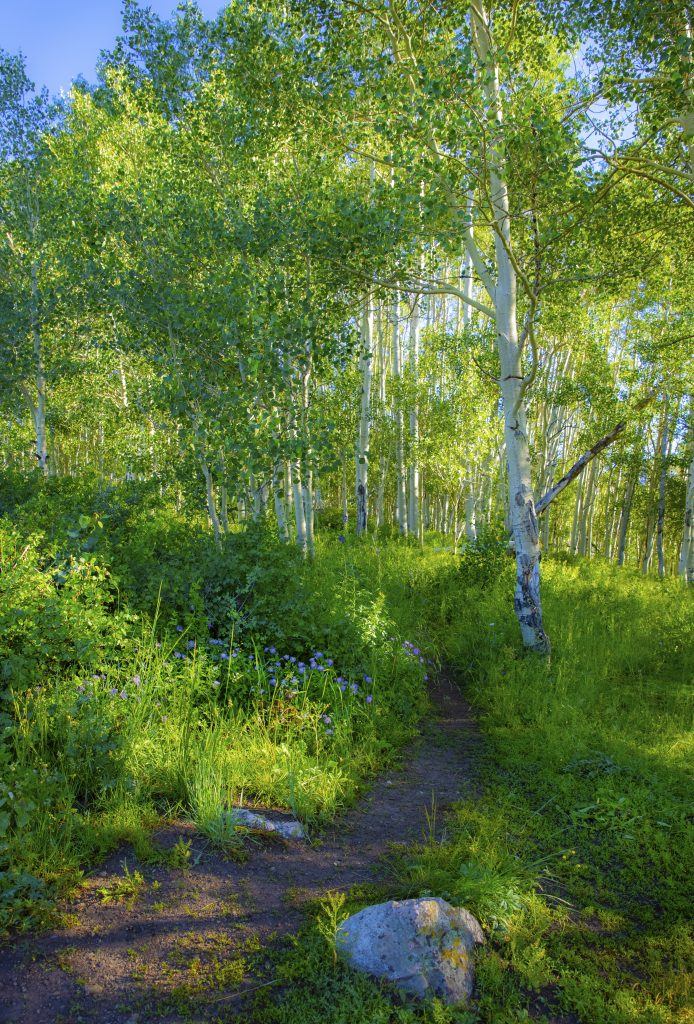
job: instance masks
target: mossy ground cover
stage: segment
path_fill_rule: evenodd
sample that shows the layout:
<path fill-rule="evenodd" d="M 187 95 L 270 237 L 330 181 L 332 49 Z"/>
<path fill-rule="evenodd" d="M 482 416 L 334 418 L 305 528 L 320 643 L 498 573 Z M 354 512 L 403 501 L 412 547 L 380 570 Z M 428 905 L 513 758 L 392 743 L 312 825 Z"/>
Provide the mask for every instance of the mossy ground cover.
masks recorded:
<path fill-rule="evenodd" d="M 151 834 L 163 814 L 183 814 L 230 856 L 242 854 L 228 804 L 244 797 L 289 808 L 317 826 L 351 802 L 369 775 L 395 757 L 425 708 L 425 678 L 434 655 L 452 665 L 476 709 L 486 739 L 481 797 L 460 804 L 448 823 L 448 837 L 393 856 L 391 896 L 431 893 L 468 906 L 482 921 L 491 939 L 479 956 L 477 1000 L 465 1010 L 410 1006 L 334 961 L 325 921 L 363 905 L 363 892 L 338 907 L 323 903 L 289 951 L 272 954 L 277 983 L 259 990 L 247 1019 L 307 1024 L 315 1020 L 460 1022 L 536 1020 L 615 1024 L 683 1024 L 688 1018 L 692 968 L 691 903 L 692 845 L 692 681 L 694 674 L 694 608 L 691 595 L 675 580 L 655 581 L 598 563 L 549 560 L 543 564 L 545 614 L 554 649 L 548 660 L 522 654 L 511 604 L 513 569 L 498 543 L 483 543 L 459 556 L 382 539 L 341 543 L 329 529 L 320 536 L 316 561 L 308 565 L 263 531 L 230 536 L 221 554 L 212 550 L 201 526 L 154 502 L 150 515 L 121 491 L 82 511 L 86 497 L 57 491 L 11 507 L 0 528 L 3 699 L 0 792 L 0 893 L 4 928 L 32 927 L 50 920 L 55 897 L 79 881 L 81 871 L 127 841 L 142 865 L 184 856 L 160 849 Z M 126 541 L 136 519 L 138 540 L 130 553 Z"/>

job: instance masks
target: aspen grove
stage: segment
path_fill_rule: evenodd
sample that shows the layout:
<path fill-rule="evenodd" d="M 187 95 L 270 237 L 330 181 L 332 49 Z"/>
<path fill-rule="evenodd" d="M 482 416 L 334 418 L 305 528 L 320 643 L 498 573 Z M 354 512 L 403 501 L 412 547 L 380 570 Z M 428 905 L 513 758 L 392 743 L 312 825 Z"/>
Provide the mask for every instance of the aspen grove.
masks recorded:
<path fill-rule="evenodd" d="M 57 97 L 31 83 L 25 57 L 0 48 L 0 1018 L 17 1024 L 154 1020 L 293 1024 L 691 1024 L 694 714 L 694 106 L 692 4 L 686 0 L 224 0 L 210 19 L 190 0 L 162 18 L 141 0 L 122 0 L 122 25 L 93 74 Z M 422 900 L 419 939 L 441 954 L 425 985 L 404 930 L 378 925 L 397 971 L 346 960 L 352 916 Z M 61 0 L 50 13 L 66 32 L 86 15 L 103 26 L 121 0 Z M 18 25 L 48 0 L 15 5 Z M 469 935 L 445 930 L 443 921 L 473 921 Z M 49 23 L 33 17 L 28 52 Z"/>
<path fill-rule="evenodd" d="M 248 522 L 273 519 L 279 539 L 314 557 L 316 523 L 329 522 L 360 537 L 395 532 L 419 545 L 432 533 L 454 552 L 489 531 L 505 536 L 516 563 L 515 607 L 525 647 L 549 651 L 541 603 L 541 554 L 562 551 L 694 581 L 694 419 L 692 401 L 692 139 L 691 28 L 684 5 L 609 5 L 609 18 L 590 2 L 420 4 L 392 0 L 230 4 L 211 22 L 186 3 L 167 22 L 126 0 L 122 36 L 102 57 L 98 84 L 76 83 L 68 99 L 52 100 L 29 83 L 20 57 L 3 53 L 0 131 L 2 413 L 0 455 L 4 469 L 57 478 L 95 472 L 103 482 L 152 481 L 178 505 L 204 508 L 216 543 Z"/>

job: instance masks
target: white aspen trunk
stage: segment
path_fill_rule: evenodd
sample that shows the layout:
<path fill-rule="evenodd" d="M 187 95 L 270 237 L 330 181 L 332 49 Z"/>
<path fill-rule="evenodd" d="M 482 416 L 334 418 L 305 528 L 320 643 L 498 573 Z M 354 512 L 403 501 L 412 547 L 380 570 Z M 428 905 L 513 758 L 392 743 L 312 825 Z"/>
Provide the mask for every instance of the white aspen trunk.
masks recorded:
<path fill-rule="evenodd" d="M 310 557 L 313 558 L 315 554 L 314 509 L 313 478 L 313 471 L 310 469 L 304 472 L 302 479 L 302 499 L 304 510 L 305 533 L 306 539 L 306 548 Z"/>
<path fill-rule="evenodd" d="M 373 348 L 373 327 L 370 295 L 365 298 L 362 314 L 361 337 L 361 348 L 359 364 L 362 384 L 360 417 L 357 442 L 356 463 L 356 531 L 358 537 L 366 533 L 368 517 L 368 486 L 369 452 L 371 417 L 371 391 Z"/>
<path fill-rule="evenodd" d="M 348 497 L 347 474 L 347 467 L 345 462 L 343 462 L 342 469 L 342 496 L 343 524 L 346 529 L 349 519 Z"/>
<path fill-rule="evenodd" d="M 226 485 L 220 485 L 220 513 L 221 525 L 226 536 L 229 531 L 228 506 L 228 493 Z"/>
<path fill-rule="evenodd" d="M 463 294 L 466 300 L 472 299 L 472 259 L 468 247 L 464 251 L 464 257 L 461 272 L 463 280 L 462 285 Z M 466 216 L 470 225 L 469 232 L 472 239 L 474 230 L 472 223 L 474 200 L 473 192 L 469 191 L 467 196 L 466 205 Z M 469 301 L 463 301 L 462 316 L 462 324 L 464 331 L 471 322 L 472 307 Z"/>
<path fill-rule="evenodd" d="M 578 535 L 577 551 L 584 557 L 590 557 L 590 544 L 591 518 L 594 496 L 597 461 L 593 460 L 590 466 L 584 497 L 582 503 Z"/>
<path fill-rule="evenodd" d="M 657 465 L 660 459 L 662 440 L 665 433 L 666 409 L 662 407 L 658 422 L 657 434 L 654 440 L 653 460 L 651 469 L 648 492 L 648 503 L 649 509 L 647 517 L 644 551 L 642 562 L 642 572 L 646 576 L 650 570 L 655 545 L 657 525 L 657 504 L 655 497 L 658 482 Z"/>
<path fill-rule="evenodd" d="M 476 523 L 475 518 L 475 511 L 476 501 L 474 493 L 470 489 L 465 499 L 465 532 L 466 538 L 469 543 L 475 543 L 477 539 Z"/>
<path fill-rule="evenodd" d="M 664 398 L 663 417 L 663 427 L 660 450 L 659 495 L 656 532 L 657 532 L 656 542 L 658 563 L 658 574 L 661 579 L 665 577 L 665 564 L 663 544 L 663 534 L 665 514 L 665 505 L 669 443 L 668 424 L 668 397 L 667 394 Z"/>
<path fill-rule="evenodd" d="M 378 408 L 379 422 L 383 424 L 386 411 L 386 403 L 387 397 L 386 382 L 388 357 L 382 305 L 379 303 L 376 308 L 376 326 L 378 342 Z M 382 436 L 381 437 L 379 460 L 379 479 L 377 491 L 375 510 L 375 523 L 377 531 L 385 522 L 385 495 L 387 476 L 387 458 Z"/>
<path fill-rule="evenodd" d="M 580 477 L 576 489 L 575 503 L 570 542 L 569 548 L 572 555 L 577 554 L 579 549 L 579 534 L 584 484 L 584 478 Z"/>
<path fill-rule="evenodd" d="M 416 396 L 409 415 L 410 440 L 411 444 L 410 464 L 408 474 L 409 493 L 408 514 L 408 528 L 415 535 L 419 535 L 419 496 L 420 486 L 418 456 L 419 434 L 419 410 Z M 420 298 L 417 294 L 413 305 L 409 328 L 409 354 L 410 368 L 415 395 L 418 384 L 420 348 Z"/>
<path fill-rule="evenodd" d="M 642 563 L 642 574 L 647 575 L 650 569 L 654 547 L 655 537 L 654 522 L 649 518 L 647 526 Z"/>
<path fill-rule="evenodd" d="M 613 530 L 615 517 L 613 503 L 613 484 L 614 468 L 612 468 L 608 476 L 605 501 L 605 523 L 603 543 L 603 555 L 607 560 L 611 559 L 612 553 Z M 621 479 L 621 468 L 617 476 L 616 489 L 618 493 Z"/>
<path fill-rule="evenodd" d="M 691 458 L 689 466 L 685 504 L 683 535 L 678 568 L 678 572 L 686 584 L 694 584 L 694 397 L 690 397 L 689 406 L 690 421 L 689 430 L 689 454 Z"/>
<path fill-rule="evenodd" d="M 627 484 L 622 505 L 618 538 L 618 550 L 617 565 L 623 566 L 625 559 L 629 524 L 633 499 L 637 481 L 636 477 L 632 477 Z"/>
<path fill-rule="evenodd" d="M 540 540 L 532 487 L 531 466 L 523 388 L 523 371 L 517 324 L 517 278 L 510 254 L 512 246 L 509 196 L 504 174 L 504 159 L 497 144 L 492 140 L 489 158 L 490 195 L 494 219 L 494 247 L 498 279 L 493 290 L 498 352 L 500 359 L 510 516 L 516 556 L 516 584 L 514 605 L 524 645 L 542 654 L 549 652 L 549 640 L 544 630 L 540 593 Z M 487 118 L 490 129 L 497 137 L 504 125 L 498 69 L 495 64 L 489 19 L 481 0 L 472 0 L 470 6 L 474 45 L 482 65 L 482 85 L 487 106 Z"/>
<path fill-rule="evenodd" d="M 375 516 L 376 524 L 376 529 L 382 526 L 385 520 L 385 494 L 387 474 L 388 467 L 385 452 L 382 451 L 379 458 L 379 479 L 376 498 Z"/>
<path fill-rule="evenodd" d="M 406 481 L 404 450 L 404 418 L 400 399 L 397 397 L 395 416 L 396 438 L 396 513 L 398 525 L 401 535 L 408 536 Z M 397 292 L 393 298 L 392 317 L 392 342 L 393 376 L 396 381 L 401 377 L 402 367 L 398 319 L 399 303 Z"/>
<path fill-rule="evenodd" d="M 199 459 L 205 482 L 206 495 L 208 514 L 213 530 L 216 545 L 221 548 L 221 528 L 219 519 L 216 508 L 213 479 L 208 465 L 201 454 Z"/>
<path fill-rule="evenodd" d="M 301 483 L 301 461 L 297 454 L 291 461 L 291 488 L 293 497 L 296 543 L 305 555 L 309 549 L 307 543 L 305 512 Z"/>
<path fill-rule="evenodd" d="M 289 509 L 290 516 L 293 508 L 290 470 L 290 466 L 289 462 L 285 460 L 283 464 L 283 475 L 284 485 L 283 489 L 286 502 Z"/>
<path fill-rule="evenodd" d="M 36 264 L 32 262 L 31 269 L 31 282 L 32 296 L 31 319 L 34 359 L 34 370 L 37 393 L 36 405 L 32 405 L 35 432 L 36 458 L 37 467 L 41 470 L 44 476 L 48 476 L 48 453 L 46 431 L 46 383 L 43 360 L 42 341 L 39 323 L 39 294 L 37 269 Z"/>
<path fill-rule="evenodd" d="M 262 510 L 261 493 L 261 489 L 257 486 L 254 472 L 249 472 L 249 489 L 252 501 L 253 509 L 253 518 L 256 522 L 260 519 Z"/>
<path fill-rule="evenodd" d="M 287 522 L 286 508 L 281 486 L 280 481 L 281 476 L 279 462 L 273 463 L 273 499 L 279 539 L 284 543 L 288 543 L 290 538 Z"/>

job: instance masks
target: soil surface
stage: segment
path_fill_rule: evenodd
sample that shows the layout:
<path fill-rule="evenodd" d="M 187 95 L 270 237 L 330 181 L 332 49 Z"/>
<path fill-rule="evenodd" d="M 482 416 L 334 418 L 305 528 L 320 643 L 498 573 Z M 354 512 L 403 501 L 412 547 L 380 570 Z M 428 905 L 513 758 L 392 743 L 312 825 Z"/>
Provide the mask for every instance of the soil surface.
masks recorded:
<path fill-rule="evenodd" d="M 170 822 L 155 836 L 166 847 L 189 840 L 191 854 L 187 870 L 139 865 L 130 850 L 121 850 L 93 872 L 65 910 L 67 924 L 58 931 L 25 937 L 0 949 L 0 1024 L 136 1024 L 240 1020 L 250 993 L 272 982 L 271 950 L 297 932 L 306 919 L 302 905 L 332 891 L 387 881 L 388 869 L 384 856 L 392 845 L 414 843 L 445 830 L 445 810 L 459 798 L 477 792 L 476 765 L 481 740 L 470 708 L 445 672 L 434 682 L 431 696 L 436 715 L 424 722 L 419 740 L 405 751 L 401 767 L 378 777 L 364 799 L 320 836 L 307 841 L 248 843 L 249 858 L 242 863 L 219 857 L 188 822 Z M 105 902 L 99 892 L 125 877 L 124 861 L 132 875 L 137 868 L 145 879 L 135 900 Z"/>

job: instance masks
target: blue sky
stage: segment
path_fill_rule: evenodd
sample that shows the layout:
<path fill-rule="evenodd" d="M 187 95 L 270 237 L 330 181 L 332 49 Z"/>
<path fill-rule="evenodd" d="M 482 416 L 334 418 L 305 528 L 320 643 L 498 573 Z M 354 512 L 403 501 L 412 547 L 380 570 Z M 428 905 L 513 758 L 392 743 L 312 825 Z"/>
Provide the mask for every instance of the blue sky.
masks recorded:
<path fill-rule="evenodd" d="M 72 81 L 81 74 L 90 82 L 95 80 L 95 67 L 101 50 L 111 48 L 120 29 L 121 21 L 121 0 L 0 0 L 0 47 L 12 53 L 20 51 L 25 55 L 28 75 L 38 87 L 47 86 L 51 94 L 69 90 Z M 176 7 L 177 0 L 150 0 L 146 4 L 160 16 L 167 17 Z M 198 0 L 198 6 L 206 17 L 213 17 L 224 5 L 224 0 Z"/>

